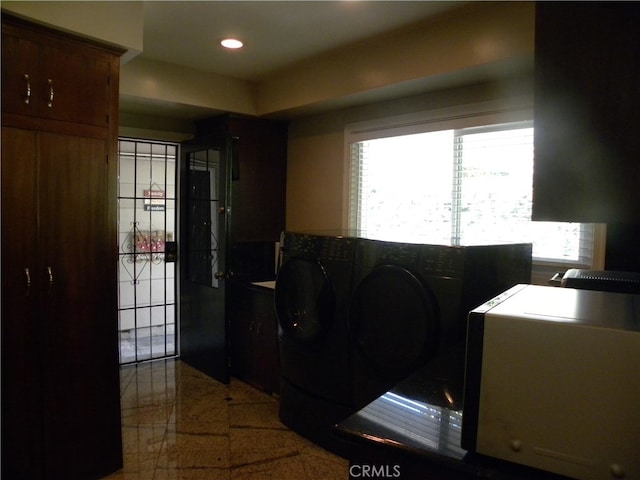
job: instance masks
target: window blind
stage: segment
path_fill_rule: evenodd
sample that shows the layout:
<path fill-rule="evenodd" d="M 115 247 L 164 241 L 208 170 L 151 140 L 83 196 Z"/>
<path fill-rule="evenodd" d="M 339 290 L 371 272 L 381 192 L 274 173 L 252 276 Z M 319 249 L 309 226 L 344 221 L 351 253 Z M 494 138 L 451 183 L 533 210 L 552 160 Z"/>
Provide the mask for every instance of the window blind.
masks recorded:
<path fill-rule="evenodd" d="M 579 224 L 531 221 L 533 164 L 533 126 L 531 121 L 525 121 L 379 138 L 351 143 L 351 182 L 349 215 L 350 225 L 369 237 L 400 241 L 461 245 L 522 242 L 534 242 L 534 260 L 544 263 L 588 267 L 593 264 L 594 228 L 593 224 Z"/>

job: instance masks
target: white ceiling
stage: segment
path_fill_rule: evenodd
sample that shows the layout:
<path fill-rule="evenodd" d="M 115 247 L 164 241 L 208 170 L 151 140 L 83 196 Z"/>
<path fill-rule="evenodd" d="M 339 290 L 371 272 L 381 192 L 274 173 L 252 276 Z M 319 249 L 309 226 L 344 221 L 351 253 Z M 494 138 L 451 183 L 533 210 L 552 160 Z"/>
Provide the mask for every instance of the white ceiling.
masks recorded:
<path fill-rule="evenodd" d="M 244 80 L 258 80 L 266 74 L 321 53 L 417 22 L 461 2 L 413 1 L 376 1 L 354 0 L 330 1 L 228 1 L 147 1 L 144 5 L 144 32 L 142 57 L 199 69 Z M 245 41 L 245 48 L 239 51 L 224 50 L 219 45 L 219 39 L 233 35 Z"/>

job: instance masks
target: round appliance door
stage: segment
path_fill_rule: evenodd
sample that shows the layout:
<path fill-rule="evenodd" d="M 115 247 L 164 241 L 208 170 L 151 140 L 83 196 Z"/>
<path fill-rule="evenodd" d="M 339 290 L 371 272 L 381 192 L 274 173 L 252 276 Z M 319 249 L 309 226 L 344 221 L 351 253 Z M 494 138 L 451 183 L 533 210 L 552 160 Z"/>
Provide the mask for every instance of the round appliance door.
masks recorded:
<path fill-rule="evenodd" d="M 363 278 L 354 291 L 350 308 L 350 335 L 356 351 L 364 361 L 379 373 L 393 375 L 409 371 L 421 365 L 434 354 L 438 332 L 437 309 L 434 300 L 416 276 L 406 269 L 396 266 L 380 266 Z"/>
<path fill-rule="evenodd" d="M 283 263 L 277 277 L 275 292 L 275 308 L 280 330 L 280 337 L 305 345 L 316 343 L 323 339 L 331 326 L 335 310 L 335 296 L 330 282 L 325 271 L 320 262 L 301 258 L 292 258 Z"/>

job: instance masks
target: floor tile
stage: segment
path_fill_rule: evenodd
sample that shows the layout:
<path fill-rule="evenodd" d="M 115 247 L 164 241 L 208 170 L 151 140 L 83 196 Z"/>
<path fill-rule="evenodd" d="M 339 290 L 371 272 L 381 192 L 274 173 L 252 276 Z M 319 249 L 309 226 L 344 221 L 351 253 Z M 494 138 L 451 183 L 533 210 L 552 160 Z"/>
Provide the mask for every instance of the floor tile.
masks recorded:
<path fill-rule="evenodd" d="M 121 404 L 124 468 L 104 478 L 106 480 L 348 480 L 348 462 L 319 447 L 289 429 L 280 422 L 278 415 L 278 399 L 234 378 L 228 386 L 216 381 L 178 359 L 169 359 L 121 367 Z"/>
<path fill-rule="evenodd" d="M 229 449 L 229 437 L 225 435 L 201 434 L 170 432 L 166 436 L 157 464 L 159 468 L 180 470 L 195 469 L 226 469 L 230 468 Z"/>
<path fill-rule="evenodd" d="M 297 456 L 290 457 L 276 459 L 268 462 L 256 463 L 231 470 L 231 480 L 282 480 L 307 479 L 303 464 Z M 349 477 L 343 477 L 345 480 Z"/>
<path fill-rule="evenodd" d="M 256 403 L 234 404 L 229 406 L 229 425 L 232 427 L 252 427 L 278 429 L 287 429 L 280 421 L 278 417 L 278 403 L 271 403 Z"/>
<path fill-rule="evenodd" d="M 230 450 L 232 462 L 232 466 L 239 466 L 262 463 L 272 460 L 298 456 L 299 452 L 295 433 L 284 429 L 263 429 L 241 428 L 232 428 L 230 432 Z"/>

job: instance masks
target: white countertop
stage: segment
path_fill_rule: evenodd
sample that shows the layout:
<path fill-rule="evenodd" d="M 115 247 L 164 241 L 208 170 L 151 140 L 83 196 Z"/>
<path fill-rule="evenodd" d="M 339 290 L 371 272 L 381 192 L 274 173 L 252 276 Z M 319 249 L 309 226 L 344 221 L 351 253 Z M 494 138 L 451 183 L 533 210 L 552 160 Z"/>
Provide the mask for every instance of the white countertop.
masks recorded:
<path fill-rule="evenodd" d="M 275 289 L 275 280 L 271 280 L 273 281 L 252 282 L 252 285 L 254 285 L 272 289 Z"/>

